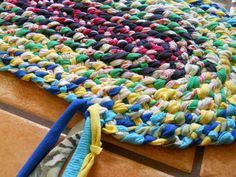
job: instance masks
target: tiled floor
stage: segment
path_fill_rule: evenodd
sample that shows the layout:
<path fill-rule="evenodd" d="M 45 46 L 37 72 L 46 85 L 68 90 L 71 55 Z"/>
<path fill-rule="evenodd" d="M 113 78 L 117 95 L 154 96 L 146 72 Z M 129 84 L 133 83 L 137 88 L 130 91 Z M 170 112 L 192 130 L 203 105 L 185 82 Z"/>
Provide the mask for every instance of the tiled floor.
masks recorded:
<path fill-rule="evenodd" d="M 90 176 L 101 177 L 114 177 L 118 176 L 122 177 L 126 177 L 128 173 L 132 176 L 136 176 L 140 177 L 147 176 L 193 176 L 191 177 L 202 176 L 206 177 L 213 176 L 217 176 L 232 177 L 236 176 L 235 166 L 236 162 L 234 155 L 236 151 L 236 144 L 220 147 L 190 148 L 185 150 L 181 150 L 151 146 L 134 146 L 118 142 L 109 136 L 103 136 L 103 142 L 104 151 L 97 160 Z M 4 146 L 0 146 L 0 156 L 1 158 L 0 165 L 3 170 L 0 170 L 0 177 L 12 177 L 24 162 L 47 131 L 44 126 L 50 126 L 64 110 L 68 104 L 63 100 L 51 95 L 42 89 L 32 83 L 19 80 L 9 73 L 0 73 L 0 108 L 6 111 L 0 111 L 0 140 Z M 70 123 L 69 128 L 77 122 L 82 120 L 82 116 L 78 114 Z M 25 120 L 30 119 L 31 121 Z"/>

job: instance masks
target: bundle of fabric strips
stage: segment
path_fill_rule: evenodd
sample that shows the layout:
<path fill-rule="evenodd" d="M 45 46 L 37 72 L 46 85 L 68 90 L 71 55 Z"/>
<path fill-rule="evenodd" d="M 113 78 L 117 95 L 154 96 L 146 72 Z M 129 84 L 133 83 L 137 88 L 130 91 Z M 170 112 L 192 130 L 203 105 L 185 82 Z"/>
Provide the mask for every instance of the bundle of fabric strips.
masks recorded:
<path fill-rule="evenodd" d="M 168 146 L 173 146 L 182 149 L 191 146 L 219 145 L 232 143 L 236 138 L 236 40 L 236 18 L 228 14 L 227 10 L 208 0 L 4 0 L 0 5 L 0 71 L 9 71 L 22 80 L 34 82 L 49 92 L 72 103 L 54 125 L 18 174 L 18 177 L 55 177 L 61 175 L 65 177 L 86 177 L 96 156 L 101 150 L 101 132 L 111 134 L 121 141 L 138 145 L 145 144 Z M 56 145 L 61 133 L 73 115 L 79 111 L 83 113 L 85 120 L 84 130 L 67 136 L 65 140 Z"/>

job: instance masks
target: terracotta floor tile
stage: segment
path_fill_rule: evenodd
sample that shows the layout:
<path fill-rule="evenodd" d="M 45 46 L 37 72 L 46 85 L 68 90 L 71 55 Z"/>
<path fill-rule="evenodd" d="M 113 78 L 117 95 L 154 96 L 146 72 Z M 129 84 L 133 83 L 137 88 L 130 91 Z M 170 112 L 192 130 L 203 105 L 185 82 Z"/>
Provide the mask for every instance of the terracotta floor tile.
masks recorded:
<path fill-rule="evenodd" d="M 34 83 L 22 81 L 18 79 L 10 73 L 6 73 L 0 72 L 0 102 L 13 106 L 30 113 L 38 115 L 41 117 L 54 122 L 65 109 L 68 104 L 63 100 L 55 96 L 51 95 L 45 91 L 34 84 Z M 138 154 L 141 154 L 150 158 L 161 162 L 170 166 L 181 170 L 187 172 L 191 172 L 195 153 L 195 148 L 191 148 L 184 150 L 180 150 L 167 148 L 163 148 L 154 146 L 133 146 L 128 144 L 120 143 L 112 138 L 107 137 L 102 139 L 134 152 Z M 71 122 L 70 127 L 79 119 L 81 120 L 83 116 L 78 115 L 76 121 L 75 119 Z"/>
<path fill-rule="evenodd" d="M 216 146 L 210 146 L 205 148 L 202 164 L 201 169 L 201 177 L 236 177 L 236 170 L 235 172 L 236 164 L 236 155 L 235 157 L 236 151 L 236 143 L 230 145 Z"/>
<path fill-rule="evenodd" d="M 172 176 L 165 173 L 164 173 L 136 162 L 128 159 L 124 157 L 118 155 L 104 150 L 100 155 L 96 158 L 94 166 L 92 168 L 90 173 L 88 177 L 170 177 Z"/>
<path fill-rule="evenodd" d="M 1 141 L 0 150 L 0 177 L 11 177 L 15 176 L 17 172 L 22 166 L 27 159 L 41 140 L 45 135 L 47 133 L 48 129 L 42 126 L 9 113 L 4 111 L 0 110 L 0 143 Z"/>

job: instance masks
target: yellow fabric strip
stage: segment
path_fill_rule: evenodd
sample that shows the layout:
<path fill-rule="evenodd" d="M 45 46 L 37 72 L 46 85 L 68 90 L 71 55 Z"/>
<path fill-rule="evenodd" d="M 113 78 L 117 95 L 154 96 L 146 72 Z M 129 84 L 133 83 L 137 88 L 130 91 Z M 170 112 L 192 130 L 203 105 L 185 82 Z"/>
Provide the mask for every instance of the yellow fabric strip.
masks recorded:
<path fill-rule="evenodd" d="M 91 126 L 91 142 L 90 151 L 91 151 L 86 157 L 84 161 L 80 171 L 78 175 L 78 177 L 86 177 L 94 163 L 95 157 L 97 155 L 102 151 L 101 144 L 101 128 L 99 110 L 99 106 L 100 105 L 96 104 L 89 107 L 88 110 L 90 112 Z"/>

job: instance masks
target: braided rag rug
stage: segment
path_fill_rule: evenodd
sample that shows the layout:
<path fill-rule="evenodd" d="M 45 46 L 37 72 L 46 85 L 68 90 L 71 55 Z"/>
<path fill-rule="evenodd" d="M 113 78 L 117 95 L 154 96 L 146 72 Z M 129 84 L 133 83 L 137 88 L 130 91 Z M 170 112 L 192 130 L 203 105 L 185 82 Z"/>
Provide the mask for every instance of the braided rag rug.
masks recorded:
<path fill-rule="evenodd" d="M 0 71 L 9 71 L 22 80 L 34 82 L 52 94 L 60 97 L 72 103 L 54 125 L 29 159 L 17 175 L 19 177 L 33 176 L 38 177 L 55 177 L 60 174 L 64 177 L 86 177 L 96 156 L 101 150 L 101 131 L 112 135 L 121 141 L 138 145 L 145 144 L 168 146 L 172 146 L 183 149 L 195 145 L 217 145 L 233 143 L 236 137 L 236 18 L 221 7 L 209 0 L 5 0 L 0 2 Z M 73 115 L 78 111 L 82 112 L 86 120 L 83 132 L 78 132 L 69 136 L 55 147 L 61 133 Z M 71 157 L 66 166 L 66 160 Z"/>

